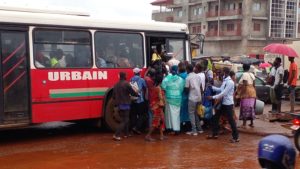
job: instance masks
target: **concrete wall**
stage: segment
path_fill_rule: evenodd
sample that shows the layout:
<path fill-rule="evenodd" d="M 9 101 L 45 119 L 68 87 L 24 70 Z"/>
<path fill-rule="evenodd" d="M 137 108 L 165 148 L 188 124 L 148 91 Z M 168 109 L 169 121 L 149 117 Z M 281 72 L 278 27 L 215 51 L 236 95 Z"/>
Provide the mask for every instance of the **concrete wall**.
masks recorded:
<path fill-rule="evenodd" d="M 179 8 L 175 8 L 173 9 L 174 15 L 174 22 L 183 22 L 184 15 L 186 15 L 184 12 L 182 7 L 177 7 Z M 182 11 L 182 16 L 180 17 L 178 16 L 178 12 L 181 11 Z"/>
<path fill-rule="evenodd" d="M 242 50 L 243 46 L 241 45 L 240 41 L 206 41 L 204 45 L 204 55 L 213 56 L 235 56 L 244 54 Z"/>
<path fill-rule="evenodd" d="M 168 12 L 164 12 L 158 13 L 152 13 L 152 19 L 156 21 L 162 21 L 166 22 L 167 21 L 167 17 L 173 17 L 174 16 L 174 12 L 172 11 Z"/>
<path fill-rule="evenodd" d="M 250 54 L 264 54 L 265 52 L 263 50 L 263 46 L 264 48 L 267 44 L 267 41 L 257 41 L 251 40 L 253 41 L 248 41 L 248 46 L 245 48 L 247 49 L 245 54 L 247 55 Z"/>

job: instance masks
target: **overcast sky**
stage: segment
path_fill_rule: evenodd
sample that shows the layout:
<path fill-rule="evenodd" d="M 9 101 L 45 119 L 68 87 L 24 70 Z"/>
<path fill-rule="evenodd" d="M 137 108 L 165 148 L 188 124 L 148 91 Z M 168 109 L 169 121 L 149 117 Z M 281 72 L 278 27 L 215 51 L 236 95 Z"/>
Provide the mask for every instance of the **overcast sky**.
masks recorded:
<path fill-rule="evenodd" d="M 34 7 L 38 7 L 42 6 L 43 7 L 47 6 L 51 7 L 68 8 L 84 9 L 84 10 L 89 12 L 93 17 L 106 18 L 114 18 L 118 19 L 127 18 L 142 20 L 151 20 L 151 14 L 152 10 L 158 7 L 153 7 L 150 3 L 155 0 L 0 0 L 0 5 L 9 5 L 9 6 L 13 5 Z"/>

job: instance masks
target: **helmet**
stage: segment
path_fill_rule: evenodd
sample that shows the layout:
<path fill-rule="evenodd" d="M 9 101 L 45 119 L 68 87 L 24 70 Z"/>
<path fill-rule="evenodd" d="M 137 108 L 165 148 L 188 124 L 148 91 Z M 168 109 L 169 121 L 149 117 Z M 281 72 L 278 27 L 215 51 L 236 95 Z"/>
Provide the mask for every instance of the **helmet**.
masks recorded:
<path fill-rule="evenodd" d="M 261 167 L 265 168 L 274 169 L 294 169 L 295 163 L 296 152 L 292 144 L 288 138 L 284 136 L 280 135 L 271 135 L 261 139 L 259 143 L 258 154 L 258 159 L 261 166 Z"/>

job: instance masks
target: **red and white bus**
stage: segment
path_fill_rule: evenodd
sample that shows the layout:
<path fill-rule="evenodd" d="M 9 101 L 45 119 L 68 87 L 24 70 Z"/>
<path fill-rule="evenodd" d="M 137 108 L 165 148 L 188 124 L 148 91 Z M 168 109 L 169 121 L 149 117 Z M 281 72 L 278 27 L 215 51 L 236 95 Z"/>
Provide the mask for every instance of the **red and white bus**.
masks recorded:
<path fill-rule="evenodd" d="M 150 21 L 146 22 L 134 22 L 103 20 L 95 19 L 83 13 L 77 12 L 65 12 L 50 10 L 11 8 L 0 8 L 0 92 L 0 128 L 12 128 L 53 121 L 73 121 L 87 119 L 99 122 L 103 117 L 110 128 L 114 129 L 118 121 L 118 117 L 114 111 L 111 97 L 113 85 L 118 81 L 118 72 L 125 71 L 131 78 L 133 67 L 147 68 L 153 47 L 160 44 L 166 51 L 175 53 L 178 60 L 189 60 L 190 56 L 188 37 L 188 29 L 185 24 L 167 23 Z"/>

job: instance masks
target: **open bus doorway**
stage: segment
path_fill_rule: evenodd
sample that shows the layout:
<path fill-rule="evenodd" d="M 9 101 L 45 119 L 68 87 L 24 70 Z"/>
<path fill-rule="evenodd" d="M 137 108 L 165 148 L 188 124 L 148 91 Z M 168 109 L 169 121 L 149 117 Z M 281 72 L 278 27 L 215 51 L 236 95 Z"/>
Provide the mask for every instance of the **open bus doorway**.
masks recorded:
<path fill-rule="evenodd" d="M 27 35 L 27 31 L 14 31 L 0 30 L 0 48 L 1 46 L 0 58 L 1 62 L 0 67 L 0 116 L 0 125 L 8 125 L 29 124 L 29 95 L 28 70 L 28 66 Z"/>
<path fill-rule="evenodd" d="M 166 36 L 168 35 L 154 35 L 150 36 L 147 36 L 147 64 L 148 62 L 147 66 L 149 66 L 151 62 L 152 54 L 154 53 L 154 49 L 156 49 L 160 54 L 162 61 L 166 62 L 173 57 L 180 61 L 185 60 L 187 59 L 186 55 L 185 44 L 185 38 L 180 36 L 178 37 L 172 35 Z"/>

